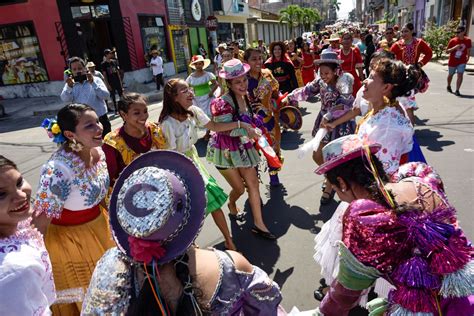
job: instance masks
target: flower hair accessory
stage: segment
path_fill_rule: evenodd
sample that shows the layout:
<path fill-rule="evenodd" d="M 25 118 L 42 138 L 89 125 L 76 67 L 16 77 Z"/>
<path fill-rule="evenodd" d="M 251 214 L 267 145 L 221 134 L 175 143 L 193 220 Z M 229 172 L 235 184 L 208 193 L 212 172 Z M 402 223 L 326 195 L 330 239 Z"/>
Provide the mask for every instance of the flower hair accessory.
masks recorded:
<path fill-rule="evenodd" d="M 49 138 L 53 139 L 53 142 L 57 144 L 61 144 L 65 142 L 67 140 L 66 139 L 63 135 L 61 130 L 58 124 L 56 119 L 52 118 L 52 119 L 47 118 L 45 119 L 44 119 L 41 125 L 41 127 L 46 129 Z"/>
<path fill-rule="evenodd" d="M 166 251 L 159 242 L 146 240 L 130 236 L 129 235 L 128 239 L 130 250 L 132 256 L 135 261 L 144 263 L 149 264 L 154 260 L 158 260 L 163 257 L 166 253 Z"/>

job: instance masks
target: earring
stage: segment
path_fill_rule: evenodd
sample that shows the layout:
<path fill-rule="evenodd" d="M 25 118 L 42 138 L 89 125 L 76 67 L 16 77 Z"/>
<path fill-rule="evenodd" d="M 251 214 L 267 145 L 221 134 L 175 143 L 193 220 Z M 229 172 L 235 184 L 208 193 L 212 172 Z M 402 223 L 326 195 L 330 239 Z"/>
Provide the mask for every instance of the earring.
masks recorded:
<path fill-rule="evenodd" d="M 343 192 L 347 191 L 345 189 L 341 189 L 342 193 Z"/>
<path fill-rule="evenodd" d="M 390 103 L 390 99 L 386 96 L 383 96 L 384 105 L 385 104 L 389 104 Z"/>
<path fill-rule="evenodd" d="M 82 144 L 78 142 L 77 142 L 73 137 L 72 142 L 69 143 L 69 147 L 75 152 L 79 152 L 83 149 L 83 145 Z"/>

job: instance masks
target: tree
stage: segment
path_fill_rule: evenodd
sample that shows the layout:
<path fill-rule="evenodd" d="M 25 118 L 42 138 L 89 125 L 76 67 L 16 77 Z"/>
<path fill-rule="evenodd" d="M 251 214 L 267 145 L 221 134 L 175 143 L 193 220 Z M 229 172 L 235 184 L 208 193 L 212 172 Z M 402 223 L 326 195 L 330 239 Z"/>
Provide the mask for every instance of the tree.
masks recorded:
<path fill-rule="evenodd" d="M 292 37 L 296 37 L 295 36 L 294 32 L 295 28 L 299 26 L 302 20 L 303 12 L 299 5 L 290 5 L 284 9 L 279 10 L 280 17 L 279 21 L 281 22 L 279 23 L 286 23 L 288 26 Z"/>
<path fill-rule="evenodd" d="M 302 19 L 301 23 L 302 23 L 304 27 L 304 31 L 311 31 L 314 24 L 321 21 L 321 17 L 319 13 L 316 9 L 310 8 L 302 8 Z"/>
<path fill-rule="evenodd" d="M 385 21 L 386 27 L 387 27 L 391 25 L 395 24 L 396 18 L 394 15 L 393 17 L 389 12 L 385 12 L 384 15 L 383 20 Z"/>
<path fill-rule="evenodd" d="M 356 9 L 354 9 L 350 11 L 348 15 L 348 20 L 351 22 L 356 22 L 357 20 Z"/>
<path fill-rule="evenodd" d="M 338 0 L 331 0 L 330 5 L 334 10 L 338 11 L 340 10 L 340 6 L 341 4 L 342 3 L 338 2 Z"/>
<path fill-rule="evenodd" d="M 434 23 L 430 23 L 427 28 L 425 32 L 424 39 L 430 46 L 435 54 L 437 59 L 441 58 L 445 51 L 447 47 L 449 40 L 454 37 L 457 28 L 459 24 L 459 20 L 454 21 L 450 20 L 444 25 L 438 26 Z"/>

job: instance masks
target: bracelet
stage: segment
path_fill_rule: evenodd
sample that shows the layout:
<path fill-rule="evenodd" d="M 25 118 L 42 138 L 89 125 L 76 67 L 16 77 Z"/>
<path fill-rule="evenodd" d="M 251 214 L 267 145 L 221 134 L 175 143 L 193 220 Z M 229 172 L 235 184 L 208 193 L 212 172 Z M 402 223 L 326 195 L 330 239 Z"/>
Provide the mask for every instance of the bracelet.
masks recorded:
<path fill-rule="evenodd" d="M 240 121 L 241 120 L 237 121 L 238 128 L 240 129 L 241 127 Z"/>

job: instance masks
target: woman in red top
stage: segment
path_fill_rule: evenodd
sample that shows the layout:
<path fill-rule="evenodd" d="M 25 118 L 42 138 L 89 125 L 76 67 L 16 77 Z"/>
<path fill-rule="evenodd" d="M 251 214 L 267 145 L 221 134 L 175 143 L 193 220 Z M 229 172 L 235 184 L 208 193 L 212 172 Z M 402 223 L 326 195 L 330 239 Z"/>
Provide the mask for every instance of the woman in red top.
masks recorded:
<path fill-rule="evenodd" d="M 302 56 L 303 60 L 302 69 L 302 77 L 304 85 L 308 83 L 313 81 L 315 77 L 315 70 L 314 59 L 315 59 L 313 54 L 310 50 L 310 45 L 306 42 L 304 42 L 302 48 Z"/>
<path fill-rule="evenodd" d="M 352 41 L 353 39 L 350 33 L 347 32 L 342 35 L 342 49 L 340 50 L 339 57 L 343 62 L 341 66 L 342 70 L 351 74 L 354 78 L 353 91 L 352 93 L 355 98 L 358 91 L 362 85 L 362 81 L 364 80 L 363 67 L 364 66 L 362 57 L 360 52 L 358 48 L 352 46 Z"/>
<path fill-rule="evenodd" d="M 300 55 L 300 50 L 296 48 L 296 43 L 293 39 L 288 41 L 287 50 L 288 57 L 289 57 L 293 64 L 295 69 L 295 73 L 297 80 L 298 84 L 298 88 L 303 86 L 302 69 L 303 60 L 301 56 Z"/>

